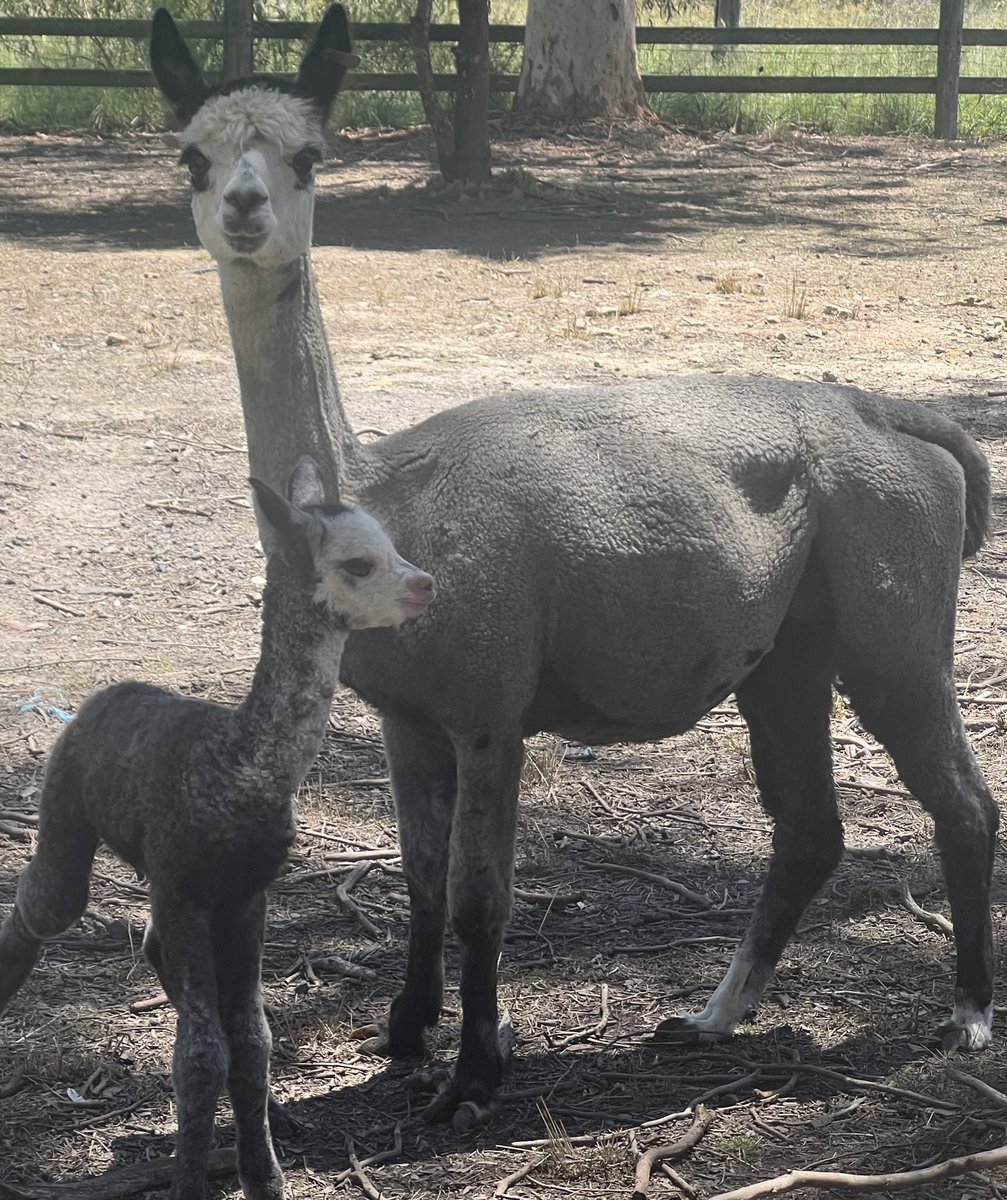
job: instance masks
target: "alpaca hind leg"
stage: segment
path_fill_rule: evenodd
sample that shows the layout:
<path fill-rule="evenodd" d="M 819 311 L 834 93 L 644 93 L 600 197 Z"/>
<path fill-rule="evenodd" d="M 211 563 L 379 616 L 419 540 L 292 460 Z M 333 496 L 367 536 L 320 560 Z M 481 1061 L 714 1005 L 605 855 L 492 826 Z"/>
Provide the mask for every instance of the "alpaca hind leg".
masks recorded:
<path fill-rule="evenodd" d="M 269 1074 L 271 1035 L 264 1011 L 261 988 L 261 970 L 266 904 L 265 892 L 256 895 L 236 910 L 215 913 L 213 927 L 217 981 L 221 1019 L 230 1052 L 228 1084 L 236 1124 L 238 1173 L 245 1200 L 283 1200 L 283 1176 L 272 1145 L 269 1120 Z"/>
<path fill-rule="evenodd" d="M 448 891 L 452 925 L 462 950 L 461 975 L 462 1027 L 459 1056 L 450 1083 L 424 1114 L 428 1120 L 452 1119 L 458 1133 L 488 1121 L 497 1108 L 496 1094 L 513 1040 L 509 1017 L 499 1018 L 497 1000 L 497 970 L 512 898 L 517 801 L 524 748 L 520 732 L 485 734 L 457 744 L 459 793 L 451 837 L 451 859 Z"/>
<path fill-rule="evenodd" d="M 443 951 L 449 847 L 457 784 L 456 762 L 449 743 L 401 718 L 384 717 L 383 735 L 396 807 L 400 843 L 410 900 L 409 941 L 405 985 L 391 1005 L 387 1030 L 375 1025 L 364 1031 L 375 1034 L 361 1048 L 403 1059 L 422 1055 L 424 1047 L 424 1030 L 438 1021 L 443 997 Z"/>
<path fill-rule="evenodd" d="M 762 891 L 746 932 L 723 979 L 702 1012 L 671 1018 L 658 1025 L 657 1038 L 689 1042 L 729 1037 L 748 1011 L 756 1007 L 801 914 L 836 866 L 842 853 L 843 837 L 835 800 L 829 730 L 832 689 L 831 635 L 825 624 L 788 619 L 778 634 L 775 647 L 737 692 L 738 707 L 749 726 L 752 758 L 762 802 L 774 820 L 773 853 Z"/>
<path fill-rule="evenodd" d="M 209 914 L 176 894 L 166 892 L 152 883 L 151 896 L 152 923 L 157 932 L 163 984 L 178 1013 L 172 1072 L 178 1121 L 172 1200 L 206 1200 L 208 1167 L 217 1101 L 226 1080 L 229 1058 L 227 1043 L 220 1019 L 214 959 L 214 945 Z"/>
<path fill-rule="evenodd" d="M 953 1013 L 938 1029 L 945 1049 L 983 1049 L 991 1040 L 993 988 L 993 940 L 990 907 L 990 894 L 999 811 L 968 743 L 950 674 L 941 673 L 929 680 L 918 662 L 912 665 L 912 674 L 898 682 L 853 669 L 844 672 L 844 683 L 863 724 L 890 752 L 902 781 L 933 819 L 953 922 L 957 959 L 957 973 Z"/>
<path fill-rule="evenodd" d="M 87 906 L 91 868 L 98 840 L 92 825 L 83 813 L 70 770 L 63 765 L 57 749 L 50 764 L 40 804 L 38 845 L 35 854 L 19 879 L 13 910 L 0 927 L 0 1012 L 32 971 L 44 939 L 61 933 L 82 916 Z"/>

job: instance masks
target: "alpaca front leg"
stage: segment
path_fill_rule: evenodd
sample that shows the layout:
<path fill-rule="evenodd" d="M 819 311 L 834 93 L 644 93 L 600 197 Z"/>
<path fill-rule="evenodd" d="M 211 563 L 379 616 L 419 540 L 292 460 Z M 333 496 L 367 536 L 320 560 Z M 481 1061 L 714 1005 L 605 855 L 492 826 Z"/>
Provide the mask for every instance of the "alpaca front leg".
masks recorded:
<path fill-rule="evenodd" d="M 269 1116 L 269 1071 L 271 1035 L 264 1011 L 261 988 L 261 967 L 266 905 L 265 893 L 259 893 L 236 911 L 218 914 L 214 924 L 215 953 L 221 1017 L 230 1052 L 228 1084 L 236 1125 L 239 1180 L 246 1200 L 283 1200 L 284 1178 L 272 1145 Z"/>
<path fill-rule="evenodd" d="M 499 1021 L 497 1001 L 497 972 L 504 932 L 511 909 L 517 803 L 524 748 L 520 734 L 483 734 L 458 745 L 459 796 L 452 831 L 448 890 L 452 924 L 462 948 L 462 1028 L 460 1052 L 452 1079 L 425 1114 L 429 1120 L 451 1119 L 459 1133 L 489 1120 L 497 1108 L 497 1091 L 512 1041 L 509 1018 Z"/>
<path fill-rule="evenodd" d="M 443 992 L 443 952 L 449 847 L 457 786 L 457 770 L 453 750 L 444 738 L 401 718 L 385 716 L 382 729 L 397 816 L 402 859 L 410 898 L 409 944 L 405 985 L 391 1005 L 387 1028 L 379 1023 L 359 1031 L 372 1034 L 360 1047 L 366 1052 L 387 1054 L 395 1058 L 419 1057 L 424 1051 L 424 1030 L 439 1021 Z"/>

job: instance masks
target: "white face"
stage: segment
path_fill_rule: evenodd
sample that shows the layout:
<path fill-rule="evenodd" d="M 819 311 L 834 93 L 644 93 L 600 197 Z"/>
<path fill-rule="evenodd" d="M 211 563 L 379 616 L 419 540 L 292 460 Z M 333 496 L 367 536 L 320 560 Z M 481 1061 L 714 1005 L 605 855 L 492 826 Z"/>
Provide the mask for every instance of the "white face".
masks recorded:
<path fill-rule="evenodd" d="M 382 526 L 365 511 L 353 508 L 336 516 L 318 513 L 325 532 L 315 553 L 315 564 L 321 579 L 314 597 L 340 615 L 351 629 L 397 625 L 424 612 L 434 595 L 432 576 L 410 564 L 398 554 Z"/>
<path fill-rule="evenodd" d="M 212 257 L 221 264 L 240 262 L 263 267 L 276 267 L 297 259 L 310 249 L 313 212 L 313 165 L 322 157 L 323 131 L 320 116 L 310 101 L 277 91 L 252 86 L 230 94 L 210 97 L 181 134 L 182 160 L 188 166 L 193 184 L 192 209 L 199 238 Z"/>

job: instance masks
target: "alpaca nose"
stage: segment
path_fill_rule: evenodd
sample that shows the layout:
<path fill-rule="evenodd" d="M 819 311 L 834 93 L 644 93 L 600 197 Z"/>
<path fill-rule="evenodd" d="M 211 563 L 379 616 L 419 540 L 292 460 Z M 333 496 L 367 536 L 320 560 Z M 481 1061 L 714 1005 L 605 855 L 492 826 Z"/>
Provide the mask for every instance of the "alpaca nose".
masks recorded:
<path fill-rule="evenodd" d="M 430 575 L 424 572 L 418 572 L 408 581 L 408 590 L 414 594 L 420 599 L 429 600 L 433 598 L 435 590 L 434 580 Z"/>
<path fill-rule="evenodd" d="M 223 200 L 225 205 L 224 222 L 226 228 L 231 232 L 238 232 L 243 226 L 254 223 L 249 220 L 267 203 L 268 195 L 257 181 L 247 180 L 231 186 L 223 193 Z"/>

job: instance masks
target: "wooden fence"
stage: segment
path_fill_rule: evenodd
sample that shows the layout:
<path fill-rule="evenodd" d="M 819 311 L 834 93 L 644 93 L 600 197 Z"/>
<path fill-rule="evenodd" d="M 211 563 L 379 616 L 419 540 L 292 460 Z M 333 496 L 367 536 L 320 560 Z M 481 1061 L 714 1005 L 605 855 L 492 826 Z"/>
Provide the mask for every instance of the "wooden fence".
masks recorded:
<path fill-rule="evenodd" d="M 946 54 L 948 41 L 964 46 L 1007 47 L 1007 29 L 962 29 L 959 19 L 956 27 L 938 29 L 638 27 L 638 45 L 747 46 L 933 46 L 945 61 L 936 75 L 851 76 L 847 75 L 687 74 L 643 75 L 647 92 L 734 93 L 929 94 L 938 96 L 938 110 L 943 94 L 951 96 L 956 110 L 958 94 L 1007 95 L 1007 77 L 959 76 L 957 44 Z M 0 17 L 0 36 L 129 38 L 145 40 L 149 35 L 149 21 L 12 17 Z M 110 87 L 146 87 L 154 84 L 148 71 L 28 67 L 0 68 L 0 85 Z M 252 21 L 244 54 L 229 53 L 225 75 L 241 74 L 243 56 L 250 63 L 253 40 L 293 40 L 307 38 L 314 24 L 303 22 Z M 343 87 L 361 91 L 415 91 L 418 83 L 414 73 L 350 72 Z M 355 43 L 360 43 L 365 63 L 367 43 L 409 43 L 409 25 L 388 23 L 360 23 L 353 26 Z M 226 39 L 229 30 L 226 21 L 178 21 L 184 37 L 196 39 Z M 515 25 L 491 25 L 490 39 L 492 43 L 523 44 L 524 26 Z M 431 42 L 457 41 L 458 26 L 442 24 L 430 26 Z M 495 73 L 490 83 L 495 92 L 514 92 L 518 76 Z M 439 74 L 434 77 L 437 89 L 449 91 L 455 87 L 454 74 Z M 942 129 L 938 120 L 938 136 L 954 136 L 954 127 Z M 962 0 L 943 0 L 943 6 L 957 7 Z"/>

